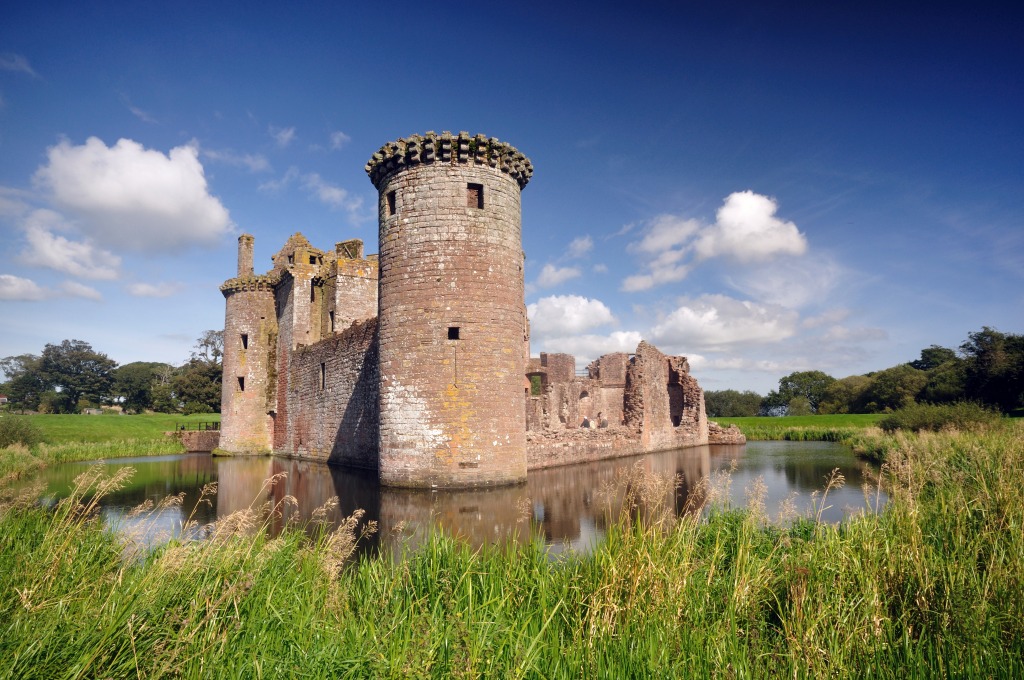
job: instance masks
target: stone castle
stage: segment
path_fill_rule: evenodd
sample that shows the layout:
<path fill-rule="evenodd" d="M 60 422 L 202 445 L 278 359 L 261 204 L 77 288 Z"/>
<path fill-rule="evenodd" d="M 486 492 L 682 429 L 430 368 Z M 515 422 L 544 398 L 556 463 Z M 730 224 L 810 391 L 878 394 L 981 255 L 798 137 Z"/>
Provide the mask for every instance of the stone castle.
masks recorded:
<path fill-rule="evenodd" d="M 532 163 L 514 147 L 484 135 L 426 133 L 387 143 L 370 159 L 365 169 L 379 193 L 379 255 L 365 255 L 362 240 L 338 242 L 332 252 L 319 250 L 298 233 L 288 239 L 266 274 L 254 274 L 252 235 L 239 237 L 237 275 L 220 286 L 226 300 L 220 453 L 269 453 L 375 470 L 384 485 L 431 488 L 474 487 L 522 482 L 530 469 L 710 443 L 743 441 L 737 429 L 723 430 L 706 420 L 703 395 L 684 357 L 668 356 L 642 341 L 635 354 L 613 353 L 594 361 L 578 376 L 572 355 L 543 353 L 531 359 L 525 302 L 521 224 L 521 192 L 532 176 Z"/>

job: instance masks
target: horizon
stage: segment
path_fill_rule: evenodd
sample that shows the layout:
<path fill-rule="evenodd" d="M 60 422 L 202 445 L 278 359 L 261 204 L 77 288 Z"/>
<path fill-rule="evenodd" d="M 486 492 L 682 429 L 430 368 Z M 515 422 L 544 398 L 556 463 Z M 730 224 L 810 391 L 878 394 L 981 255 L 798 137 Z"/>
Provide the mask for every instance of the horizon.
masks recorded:
<path fill-rule="evenodd" d="M 238 234 L 254 234 L 257 274 L 296 230 L 322 251 L 355 237 L 376 253 L 376 193 L 362 166 L 384 143 L 429 130 L 482 133 L 513 145 L 530 159 L 536 172 L 521 196 L 532 353 L 574 353 L 578 368 L 608 351 L 632 352 L 643 338 L 666 353 L 686 356 L 703 389 L 767 392 L 794 370 L 820 370 L 839 379 L 911 361 L 932 344 L 956 348 L 983 325 L 1008 333 L 1024 333 L 1024 107 L 1021 9 L 848 5 L 769 8 L 743 1 L 688 8 L 652 3 L 630 9 L 590 2 L 586 9 L 525 4 L 497 8 L 450 1 L 444 14 L 401 2 L 382 7 L 147 8 L 112 2 L 98 6 L 8 7 L 0 34 L 0 110 L 1 356 L 40 353 L 45 344 L 80 338 L 122 365 L 136 361 L 184 362 L 202 331 L 223 329 L 224 301 L 217 287 L 235 274 Z"/>

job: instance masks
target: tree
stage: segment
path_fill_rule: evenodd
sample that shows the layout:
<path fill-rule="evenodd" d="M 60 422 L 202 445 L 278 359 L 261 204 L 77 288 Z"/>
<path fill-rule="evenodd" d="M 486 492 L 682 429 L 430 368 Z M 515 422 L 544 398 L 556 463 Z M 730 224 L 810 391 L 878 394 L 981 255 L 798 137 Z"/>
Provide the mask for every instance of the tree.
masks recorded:
<path fill-rule="evenodd" d="M 908 363 L 913 368 L 925 371 L 931 370 L 949 362 L 957 360 L 958 358 L 954 350 L 933 344 L 927 348 L 921 350 L 919 359 Z"/>
<path fill-rule="evenodd" d="M 970 333 L 967 341 L 960 346 L 965 358 L 965 387 L 968 398 L 996 406 L 1006 412 L 1024 405 L 1024 335 L 1005 334 L 986 326 L 981 331 Z"/>
<path fill-rule="evenodd" d="M 881 412 L 889 410 L 895 410 L 915 403 L 916 397 L 926 385 L 928 378 L 925 372 L 913 368 L 908 364 L 903 364 L 877 372 L 871 377 L 871 381 L 864 393 L 865 407 L 866 412 Z"/>
<path fill-rule="evenodd" d="M 858 413 L 864 411 L 864 394 L 871 382 L 871 378 L 863 375 L 855 375 L 839 379 L 830 384 L 825 390 L 818 409 L 818 413 L 829 414 Z"/>
<path fill-rule="evenodd" d="M 177 401 L 183 405 L 188 405 L 191 412 L 219 412 L 221 401 L 221 380 L 222 376 L 219 364 L 209 364 L 193 358 L 179 369 L 172 382 L 174 394 Z M 200 411 L 198 405 L 204 405 L 209 408 L 205 411 Z"/>
<path fill-rule="evenodd" d="M 787 406 L 796 397 L 801 396 L 807 399 L 811 412 L 815 414 L 829 384 L 835 383 L 835 378 L 820 371 L 803 371 L 792 373 L 780 379 L 777 397 L 778 401 Z"/>
<path fill-rule="evenodd" d="M 199 361 L 209 365 L 215 365 L 220 367 L 223 354 L 223 331 L 209 330 L 205 330 L 197 340 L 193 348 L 191 355 L 192 360 Z"/>
<path fill-rule="evenodd" d="M 30 354 L 16 355 L 0 359 L 0 369 L 7 378 L 7 382 L 0 387 L 9 400 L 10 407 L 20 409 L 21 411 L 37 409 L 42 395 L 46 390 L 46 386 L 39 371 L 40 357 Z"/>
<path fill-rule="evenodd" d="M 919 401 L 935 404 L 946 403 L 953 403 L 966 400 L 966 362 L 959 358 L 955 358 L 933 368 L 927 372 L 927 382 L 917 397 Z"/>
<path fill-rule="evenodd" d="M 64 412 L 77 412 L 79 403 L 83 398 L 98 403 L 109 396 L 113 380 L 112 372 L 118 364 L 101 353 L 95 352 L 89 343 L 78 340 L 64 340 L 60 345 L 46 344 L 40 360 L 40 374 L 45 384 L 58 390 L 61 396 L 54 408 Z"/>
<path fill-rule="evenodd" d="M 754 416 L 758 415 L 762 400 L 762 396 L 750 390 L 742 392 L 730 389 L 719 391 L 704 391 L 706 413 L 710 417 L 735 417 Z"/>
<path fill-rule="evenodd" d="M 166 364 L 155 362 L 134 362 L 118 367 L 113 373 L 114 377 L 113 392 L 121 401 L 121 405 L 126 412 L 139 413 L 154 406 L 152 393 L 154 384 L 157 380 L 158 371 L 172 368 Z"/>

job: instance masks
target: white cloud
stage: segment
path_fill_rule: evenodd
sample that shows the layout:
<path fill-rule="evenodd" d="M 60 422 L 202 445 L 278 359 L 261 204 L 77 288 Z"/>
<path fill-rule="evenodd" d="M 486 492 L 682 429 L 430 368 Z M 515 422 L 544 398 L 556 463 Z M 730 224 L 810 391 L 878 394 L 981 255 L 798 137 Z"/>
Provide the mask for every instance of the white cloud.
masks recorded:
<path fill-rule="evenodd" d="M 800 323 L 803 328 L 809 329 L 832 324 L 838 324 L 847 318 L 851 312 L 847 309 L 843 308 L 836 308 L 827 310 L 816 316 L 806 318 Z"/>
<path fill-rule="evenodd" d="M 163 282 L 158 284 L 144 283 L 137 283 L 131 284 L 126 288 L 129 294 L 138 297 L 164 298 L 172 296 L 182 290 L 184 286 L 180 283 L 174 282 Z"/>
<path fill-rule="evenodd" d="M 69 275 L 92 279 L 109 280 L 118 278 L 121 258 L 110 252 L 95 247 L 92 243 L 72 241 L 62 236 L 53 234 L 51 230 L 64 228 L 63 220 L 58 214 L 49 210 L 39 209 L 32 212 L 25 221 L 25 235 L 27 247 L 22 253 L 22 260 L 30 265 L 46 267 Z"/>
<path fill-rule="evenodd" d="M 747 190 L 731 194 L 717 213 L 717 222 L 701 232 L 694 245 L 697 256 L 704 259 L 719 256 L 731 257 L 741 262 L 763 261 L 779 254 L 802 255 L 807 251 L 807 241 L 793 222 L 785 222 L 774 216 L 778 206 L 774 199 Z"/>
<path fill-rule="evenodd" d="M 89 286 L 73 281 L 65 281 L 60 285 L 60 290 L 67 295 L 73 297 L 79 297 L 98 301 L 103 299 L 101 293 L 97 290 Z"/>
<path fill-rule="evenodd" d="M 291 184 L 295 179 L 299 177 L 299 173 L 297 167 L 291 166 L 280 179 L 268 180 L 262 183 L 258 186 L 258 190 L 273 193 L 279 192 Z"/>
<path fill-rule="evenodd" d="M 24 73 L 32 77 L 38 77 L 38 75 L 31 66 L 26 58 L 22 55 L 11 53 L 0 54 L 0 70 Z"/>
<path fill-rule="evenodd" d="M 322 179 L 318 173 L 309 173 L 303 177 L 303 186 L 320 201 L 334 209 L 345 209 L 354 219 L 362 205 L 362 198 L 357 196 L 351 196 L 346 189 L 329 183 Z"/>
<path fill-rule="evenodd" d="M 602 263 L 594 264 L 591 270 L 595 273 L 601 274 L 605 274 L 609 272 L 608 266 Z"/>
<path fill-rule="evenodd" d="M 714 351 L 737 346 L 776 342 L 792 337 L 796 333 L 798 322 L 797 312 L 775 305 L 764 305 L 749 301 L 738 300 L 722 295 L 706 295 L 694 300 L 684 300 L 680 306 L 651 329 L 651 340 L 674 350 L 681 348 L 692 348 L 699 351 Z"/>
<path fill-rule="evenodd" d="M 605 354 L 616 352 L 624 352 L 631 353 L 635 351 L 642 338 L 640 333 L 633 331 L 615 331 L 607 335 L 585 334 L 545 338 L 540 341 L 534 353 L 541 351 L 567 353 L 575 356 L 578 368 L 582 368 L 592 361 Z"/>
<path fill-rule="evenodd" d="M 39 169 L 34 177 L 37 184 L 50 192 L 54 202 L 77 217 L 83 231 L 102 245 L 140 251 L 174 250 L 192 245 L 214 245 L 229 232 L 232 226 L 227 211 L 218 199 L 209 194 L 203 168 L 198 159 L 198 150 L 192 145 L 175 147 L 166 155 L 128 139 L 121 139 L 111 148 L 98 138 L 90 137 L 84 145 L 74 146 L 65 140 L 47 150 L 48 163 Z"/>
<path fill-rule="evenodd" d="M 333 150 L 339 150 L 349 142 L 351 141 L 350 136 L 340 131 L 332 131 L 329 136 L 330 148 Z"/>
<path fill-rule="evenodd" d="M 545 297 L 526 307 L 531 326 L 531 332 L 541 335 L 570 335 L 601 326 L 615 323 L 615 319 L 608 307 L 599 300 L 573 295 Z"/>
<path fill-rule="evenodd" d="M 642 271 L 624 278 L 621 289 L 628 292 L 643 291 L 662 284 L 676 282 L 686 278 L 697 262 L 716 257 L 726 257 L 743 262 L 765 261 L 780 255 L 802 255 L 807 249 L 806 239 L 792 222 L 784 222 L 776 217 L 777 204 L 773 199 L 748 191 L 730 193 L 719 210 L 715 224 L 703 225 L 697 220 L 671 215 L 660 215 L 651 220 L 641 239 L 628 244 L 627 251 L 643 257 Z"/>
<path fill-rule="evenodd" d="M 149 113 L 134 105 L 127 95 L 122 94 L 120 98 L 122 102 L 129 110 L 132 114 L 144 122 L 152 124 L 156 124 L 158 121 L 152 117 Z"/>
<path fill-rule="evenodd" d="M 569 257 L 576 258 L 582 257 L 592 250 L 594 244 L 592 239 L 589 235 L 585 235 L 572 240 L 569 246 L 568 253 Z"/>
<path fill-rule="evenodd" d="M 275 142 L 280 148 L 287 148 L 295 138 L 296 134 L 296 130 L 294 127 L 280 128 L 270 125 L 272 126 L 268 126 L 268 132 Z"/>
<path fill-rule="evenodd" d="M 241 167 L 246 169 L 251 172 L 258 172 L 270 170 L 270 164 L 266 157 L 260 154 L 240 154 L 230 150 L 213 150 L 204 148 L 201 152 L 203 157 L 213 161 L 236 167 Z"/>
<path fill-rule="evenodd" d="M 550 263 L 544 265 L 541 272 L 536 281 L 537 285 L 543 288 L 548 288 L 553 287 L 572 279 L 581 276 L 581 272 L 578 268 L 572 267 L 558 267 Z"/>
<path fill-rule="evenodd" d="M 740 269 L 729 280 L 730 285 L 745 295 L 763 302 L 798 308 L 820 301 L 835 288 L 843 275 L 842 269 L 830 256 L 819 254 L 814 258 L 803 258 L 785 257 L 769 263 L 748 265 Z"/>
<path fill-rule="evenodd" d="M 15 301 L 35 301 L 42 300 L 49 297 L 49 293 L 33 281 L 29 279 L 7 274 L 0 274 L 0 300 Z"/>

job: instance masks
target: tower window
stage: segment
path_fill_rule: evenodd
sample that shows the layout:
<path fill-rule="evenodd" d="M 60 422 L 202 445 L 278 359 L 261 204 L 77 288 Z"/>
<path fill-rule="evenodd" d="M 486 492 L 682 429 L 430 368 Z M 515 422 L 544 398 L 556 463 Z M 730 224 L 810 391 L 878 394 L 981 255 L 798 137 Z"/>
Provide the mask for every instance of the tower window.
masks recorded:
<path fill-rule="evenodd" d="M 309 265 L 313 265 L 317 264 L 317 260 L 316 256 L 311 255 L 310 257 L 309 255 Z"/>
<path fill-rule="evenodd" d="M 315 302 L 315 286 L 311 285 L 310 292 L 310 303 Z"/>
<path fill-rule="evenodd" d="M 467 186 L 467 207 L 480 209 L 484 209 L 484 188 L 482 184 L 470 183 Z"/>
<path fill-rule="evenodd" d="M 287 260 L 288 264 L 294 264 L 294 255 L 290 253 L 287 257 Z"/>
<path fill-rule="evenodd" d="M 325 390 L 326 384 L 326 364 L 321 362 L 320 367 L 320 388 Z"/>
<path fill-rule="evenodd" d="M 329 311 L 329 315 L 330 331 L 333 332 L 335 331 L 335 314 L 333 310 Z"/>
<path fill-rule="evenodd" d="M 454 326 L 448 328 L 448 334 L 447 336 L 449 340 L 460 340 L 460 327 Z"/>
<path fill-rule="evenodd" d="M 242 332 L 241 337 L 241 341 L 242 349 L 247 349 L 248 347 L 248 334 Z"/>
<path fill-rule="evenodd" d="M 244 393 L 245 387 L 245 380 L 244 376 L 240 376 L 237 378 L 239 391 L 243 391 Z"/>
<path fill-rule="evenodd" d="M 389 191 L 386 196 L 388 211 L 388 215 L 391 216 L 396 214 L 396 191 Z"/>

